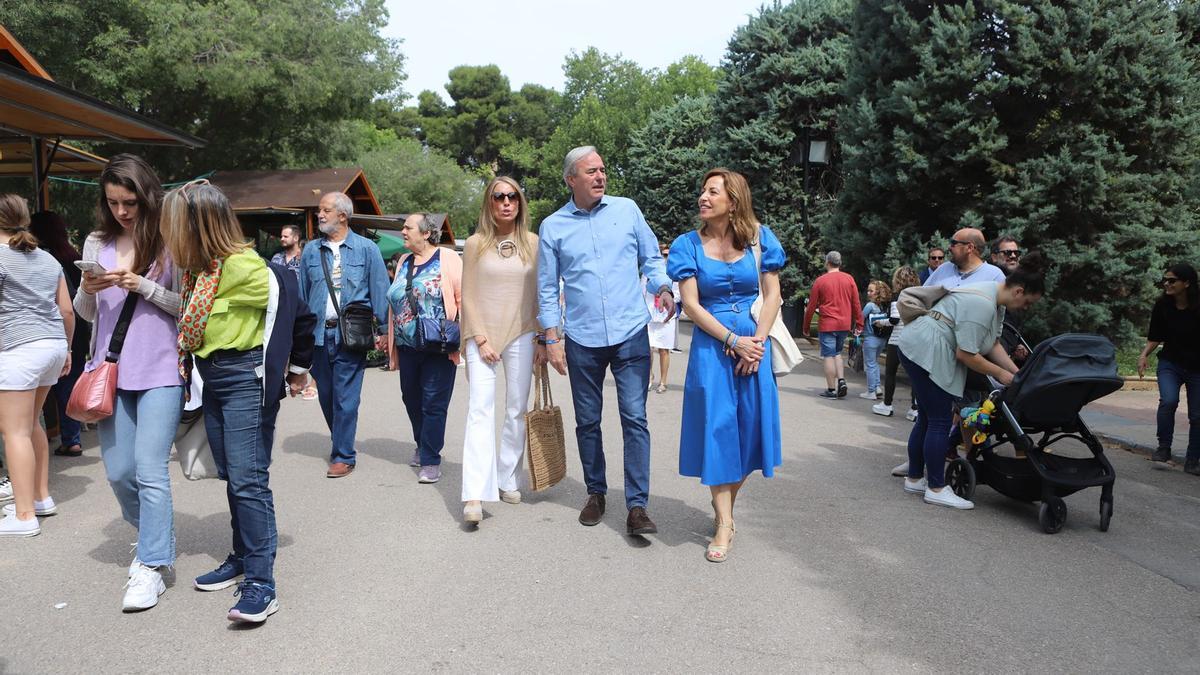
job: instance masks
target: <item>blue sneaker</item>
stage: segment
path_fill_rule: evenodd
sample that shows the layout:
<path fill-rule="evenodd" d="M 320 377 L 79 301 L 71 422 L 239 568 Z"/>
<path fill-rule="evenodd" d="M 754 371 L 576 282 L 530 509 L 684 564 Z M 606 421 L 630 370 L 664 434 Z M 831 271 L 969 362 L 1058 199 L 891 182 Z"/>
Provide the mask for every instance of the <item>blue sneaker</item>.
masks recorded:
<path fill-rule="evenodd" d="M 242 559 L 238 558 L 234 553 L 230 553 L 222 564 L 215 569 L 194 579 L 194 587 L 201 591 L 214 591 L 224 589 L 237 583 L 238 578 L 244 575 L 244 567 Z"/>
<path fill-rule="evenodd" d="M 228 617 L 230 621 L 245 623 L 263 623 L 267 617 L 278 611 L 279 607 L 275 591 L 272 587 L 257 583 L 242 581 L 233 595 L 241 597 L 236 605 L 229 610 Z"/>

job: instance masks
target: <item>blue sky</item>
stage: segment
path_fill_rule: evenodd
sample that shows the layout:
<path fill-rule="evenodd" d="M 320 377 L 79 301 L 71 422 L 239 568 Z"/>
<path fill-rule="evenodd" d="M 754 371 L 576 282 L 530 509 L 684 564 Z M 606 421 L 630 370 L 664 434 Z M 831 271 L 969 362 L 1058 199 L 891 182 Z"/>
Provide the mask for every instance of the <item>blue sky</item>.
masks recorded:
<path fill-rule="evenodd" d="M 646 68 L 662 68 L 690 53 L 699 56 L 712 65 L 718 65 L 730 35 L 764 4 L 764 0 L 612 0 L 590 4 L 543 0 L 528 0 L 505 3 L 470 0 L 387 0 L 390 19 L 384 35 L 402 39 L 408 78 L 403 87 L 412 98 L 423 89 L 432 89 L 448 99 L 443 87 L 449 70 L 458 65 L 497 64 L 516 89 L 526 82 L 563 89 L 562 61 L 571 50 L 581 51 L 592 46 L 611 54 L 618 53 Z"/>

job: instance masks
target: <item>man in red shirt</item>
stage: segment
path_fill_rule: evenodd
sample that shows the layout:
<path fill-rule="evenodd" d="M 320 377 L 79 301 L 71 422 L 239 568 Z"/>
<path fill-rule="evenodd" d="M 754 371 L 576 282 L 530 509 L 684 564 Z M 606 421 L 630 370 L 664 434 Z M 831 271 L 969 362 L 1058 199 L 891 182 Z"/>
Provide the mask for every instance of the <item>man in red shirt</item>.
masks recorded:
<path fill-rule="evenodd" d="M 844 377 L 844 361 L 841 354 L 846 337 L 851 330 L 858 331 L 862 328 L 860 296 L 853 276 L 841 271 L 842 259 L 840 252 L 830 251 L 826 256 L 826 272 L 815 281 L 811 290 L 801 330 L 807 337 L 814 310 L 819 312 L 818 328 L 820 347 L 827 389 L 819 395 L 825 398 L 836 399 L 847 396 L 847 387 Z"/>

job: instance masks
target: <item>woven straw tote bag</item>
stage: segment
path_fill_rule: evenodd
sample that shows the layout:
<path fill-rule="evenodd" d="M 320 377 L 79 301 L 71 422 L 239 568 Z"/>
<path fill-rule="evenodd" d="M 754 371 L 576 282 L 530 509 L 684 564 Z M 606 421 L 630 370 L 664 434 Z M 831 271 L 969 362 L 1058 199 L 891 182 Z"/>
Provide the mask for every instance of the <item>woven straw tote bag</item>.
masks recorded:
<path fill-rule="evenodd" d="M 543 364 L 536 367 L 534 372 L 535 402 L 533 409 L 526 413 L 527 458 L 530 474 L 530 483 L 532 491 L 539 491 L 552 487 L 563 479 L 566 473 L 565 442 L 561 410 L 553 402 L 549 381 L 547 365 Z"/>

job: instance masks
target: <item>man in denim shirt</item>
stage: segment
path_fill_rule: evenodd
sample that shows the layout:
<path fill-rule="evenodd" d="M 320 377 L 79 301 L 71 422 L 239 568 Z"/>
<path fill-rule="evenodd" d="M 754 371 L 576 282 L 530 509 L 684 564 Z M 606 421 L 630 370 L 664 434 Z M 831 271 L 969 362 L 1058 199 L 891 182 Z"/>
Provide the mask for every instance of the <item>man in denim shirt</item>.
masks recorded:
<path fill-rule="evenodd" d="M 327 193 L 319 200 L 318 227 L 324 237 L 306 243 L 301 255 L 300 268 L 300 284 L 302 297 L 317 319 L 314 354 L 311 372 L 316 380 L 320 405 L 331 434 L 331 457 L 327 477 L 336 478 L 348 475 L 354 468 L 356 461 L 355 438 L 366 354 L 342 349 L 337 310 L 329 294 L 322 258 L 328 265 L 339 308 L 354 302 L 368 302 L 378 322 L 377 335 L 386 330 L 388 277 L 384 262 L 376 244 L 350 230 L 349 222 L 353 212 L 353 202 L 344 193 Z"/>
<path fill-rule="evenodd" d="M 606 177 L 604 163 L 594 147 L 584 146 L 568 152 L 564 164 L 564 179 L 572 193 L 572 200 L 542 222 L 539 231 L 539 322 L 545 332 L 545 352 L 539 352 L 539 361 L 546 359 L 561 374 L 567 374 L 568 363 L 576 421 L 577 441 L 589 496 L 578 518 L 587 527 L 599 523 L 605 510 L 606 468 L 600 428 L 605 370 L 611 368 L 615 378 L 624 442 L 625 499 L 628 510 L 627 532 L 639 535 L 658 531 L 646 511 L 649 488 L 649 435 L 646 416 L 646 400 L 651 364 L 647 327 L 650 318 L 642 292 L 641 274 L 649 278 L 645 288 L 658 295 L 670 318 L 675 309 L 674 300 L 657 239 L 633 200 L 605 195 Z M 567 335 L 560 335 L 560 277 L 565 307 Z"/>

